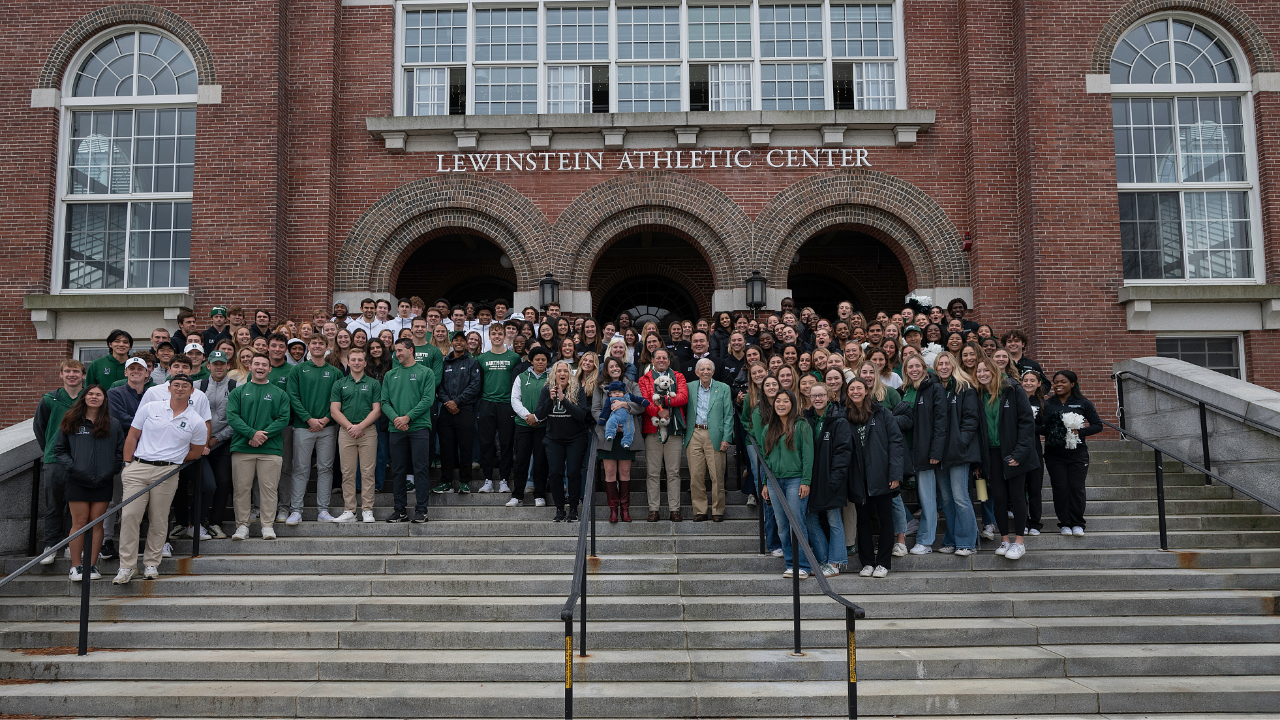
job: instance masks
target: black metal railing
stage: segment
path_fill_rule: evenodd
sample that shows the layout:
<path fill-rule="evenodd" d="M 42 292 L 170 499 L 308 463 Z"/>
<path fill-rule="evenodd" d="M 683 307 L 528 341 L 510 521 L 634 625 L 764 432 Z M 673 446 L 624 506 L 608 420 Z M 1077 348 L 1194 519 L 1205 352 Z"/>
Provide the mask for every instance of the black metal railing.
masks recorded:
<path fill-rule="evenodd" d="M 92 530 L 111 516 L 121 511 L 126 506 L 189 466 L 201 462 L 198 458 L 182 464 L 115 506 L 107 509 L 102 515 L 57 544 L 47 549 L 17 570 L 0 580 L 0 589 L 37 565 L 44 559 L 59 552 L 74 540 L 89 533 L 88 538 L 83 542 L 80 619 L 79 630 L 78 655 L 86 655 L 88 651 L 88 632 L 90 593 L 91 582 L 89 576 L 92 558 Z M 37 489 L 33 491 L 32 530 L 31 540 L 35 538 L 36 507 L 38 502 L 39 472 L 37 472 L 35 483 Z M 195 528 L 192 557 L 199 555 L 199 525 Z M 200 482 L 196 482 L 193 501 L 196 507 L 200 508 Z M 41 461 L 36 461 L 37 471 Z M 34 548 L 30 555 L 36 555 Z"/>
<path fill-rule="evenodd" d="M 595 485 L 597 437 L 594 427 L 590 431 L 586 453 L 587 461 L 587 472 L 581 484 L 583 500 L 571 588 L 561 613 L 561 619 L 564 623 L 565 639 L 565 720 L 571 720 L 573 716 L 573 619 L 575 607 L 580 604 L 580 657 L 587 657 L 587 557 L 596 557 L 596 538 Z"/>
<path fill-rule="evenodd" d="M 816 579 L 822 592 L 845 608 L 848 673 L 848 703 L 849 717 L 854 720 L 858 717 L 856 677 L 856 620 L 865 618 L 865 610 L 836 592 L 822 572 L 807 538 L 806 525 L 803 518 L 797 518 L 793 510 L 786 501 L 786 497 L 776 477 L 764 461 L 765 455 L 761 450 L 754 437 L 748 437 L 751 445 L 758 458 L 757 467 L 763 474 L 768 484 L 771 504 L 776 503 L 783 509 L 791 529 L 792 556 L 794 565 L 792 577 L 794 656 L 802 655 L 799 557 L 801 550 L 813 570 L 812 577 Z"/>

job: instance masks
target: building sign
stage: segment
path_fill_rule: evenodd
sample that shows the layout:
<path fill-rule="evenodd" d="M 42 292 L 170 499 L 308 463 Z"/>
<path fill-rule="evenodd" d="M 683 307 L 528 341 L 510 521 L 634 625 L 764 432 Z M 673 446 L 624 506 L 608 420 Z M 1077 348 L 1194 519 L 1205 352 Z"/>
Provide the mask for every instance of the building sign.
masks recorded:
<path fill-rule="evenodd" d="M 438 154 L 436 172 L 558 172 L 591 171 L 613 172 L 647 169 L 725 169 L 758 167 L 781 168 L 803 168 L 870 167 L 868 151 L 862 148 L 799 148 L 795 149 L 768 149 L 638 150 L 619 152 L 551 152 Z"/>

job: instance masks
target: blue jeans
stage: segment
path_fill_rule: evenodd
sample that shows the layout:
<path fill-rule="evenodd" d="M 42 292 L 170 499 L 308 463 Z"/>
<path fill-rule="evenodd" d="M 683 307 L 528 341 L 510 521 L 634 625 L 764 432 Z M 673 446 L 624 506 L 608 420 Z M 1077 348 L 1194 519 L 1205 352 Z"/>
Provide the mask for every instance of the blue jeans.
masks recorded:
<path fill-rule="evenodd" d="M 782 548 L 774 516 L 770 508 L 764 508 L 762 511 L 764 519 L 766 546 L 766 551 L 771 553 Z M 763 468 L 759 465 L 759 457 L 754 445 L 747 446 L 748 464 L 757 482 L 755 495 L 759 496 L 759 488 L 764 486 L 766 478 Z"/>
<path fill-rule="evenodd" d="M 990 488 L 988 488 L 988 499 L 980 503 L 982 512 L 983 522 L 984 525 L 998 525 L 994 513 L 994 503 L 991 498 L 990 493 Z"/>
<path fill-rule="evenodd" d="M 917 491 L 921 508 L 921 518 L 917 534 L 916 543 L 927 546 L 932 546 L 936 538 L 938 516 L 937 485 L 936 479 L 937 471 L 933 469 L 917 470 Z"/>
<path fill-rule="evenodd" d="M 611 441 L 621 428 L 622 436 L 622 445 L 629 448 L 634 440 L 635 424 L 627 407 L 611 412 L 605 426 L 606 441 Z"/>
<path fill-rule="evenodd" d="M 784 540 L 782 544 L 786 568 L 795 568 L 795 560 L 792 556 L 792 542 L 791 527 L 785 512 L 780 503 L 783 499 L 775 496 L 771 493 L 770 499 L 773 510 L 773 514 L 777 525 L 779 538 Z M 785 500 L 792 510 L 797 519 L 803 521 L 807 512 L 807 498 L 799 498 L 799 489 L 803 480 L 799 476 L 791 478 L 778 478 L 778 483 L 782 488 L 785 495 Z M 799 567 L 804 570 L 810 570 L 806 557 L 802 554 L 799 560 Z"/>
<path fill-rule="evenodd" d="M 891 502 L 893 522 L 893 527 L 895 535 L 906 533 L 908 523 L 910 518 L 900 494 L 893 497 Z"/>
<path fill-rule="evenodd" d="M 845 565 L 848 561 L 841 512 L 839 508 L 823 511 L 809 511 L 806 516 L 807 535 L 815 556 L 820 564 Z M 820 517 L 825 514 L 827 518 L 829 527 L 829 535 L 824 535 L 820 523 Z"/>
<path fill-rule="evenodd" d="M 944 545 L 954 546 L 958 549 L 976 549 L 978 530 L 973 506 L 968 491 L 968 484 L 970 469 L 968 464 L 961 464 L 939 471 L 938 491 L 942 500 L 947 522 L 947 527 L 944 537 Z"/>

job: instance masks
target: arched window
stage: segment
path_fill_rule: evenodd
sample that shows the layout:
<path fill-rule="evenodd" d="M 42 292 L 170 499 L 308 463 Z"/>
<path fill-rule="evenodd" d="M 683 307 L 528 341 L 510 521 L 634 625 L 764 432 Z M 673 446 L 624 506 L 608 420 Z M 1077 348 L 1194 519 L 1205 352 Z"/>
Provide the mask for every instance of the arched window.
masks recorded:
<path fill-rule="evenodd" d="M 59 172 L 60 242 L 53 286 L 60 291 L 171 289 L 188 287 L 195 145 L 197 73 L 189 53 L 179 43 L 151 28 L 116 30 L 91 42 L 68 74 L 63 103 L 64 159 Z"/>
<path fill-rule="evenodd" d="M 1248 67 L 1221 34 L 1200 20 L 1179 16 L 1151 18 L 1130 30 L 1114 48 L 1111 64 L 1113 117 L 1124 279 L 1128 281 L 1261 282 L 1259 208 L 1257 204 L 1250 85 L 1240 79 Z"/>

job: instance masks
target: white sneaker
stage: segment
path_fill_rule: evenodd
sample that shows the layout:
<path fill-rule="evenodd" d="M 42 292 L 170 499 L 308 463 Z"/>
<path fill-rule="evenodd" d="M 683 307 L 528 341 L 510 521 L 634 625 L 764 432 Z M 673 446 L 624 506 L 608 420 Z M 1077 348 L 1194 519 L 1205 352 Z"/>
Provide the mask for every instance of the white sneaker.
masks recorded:
<path fill-rule="evenodd" d="M 794 568 L 788 568 L 783 571 L 782 578 L 789 578 L 793 577 L 794 573 Z"/>
<path fill-rule="evenodd" d="M 68 577 L 70 581 L 78 582 L 83 580 L 82 566 L 71 566 Z"/>
<path fill-rule="evenodd" d="M 232 541 L 242 541 L 248 538 L 250 530 L 249 525 L 239 525 L 231 537 Z"/>
<path fill-rule="evenodd" d="M 373 511 L 369 510 L 362 511 L 362 522 L 367 523 L 374 523 L 375 521 L 374 515 Z"/>
<path fill-rule="evenodd" d="M 779 558 L 784 556 L 784 552 L 780 547 L 770 553 L 774 557 L 779 557 Z"/>
<path fill-rule="evenodd" d="M 41 565 L 51 565 L 56 561 L 57 557 L 57 553 L 51 553 L 43 558 L 40 562 Z M 52 549 L 52 545 L 44 548 L 44 552 L 47 552 Z"/>
<path fill-rule="evenodd" d="M 285 522 L 289 515 L 289 511 L 287 507 L 282 508 L 278 508 L 276 516 L 276 522 Z"/>
<path fill-rule="evenodd" d="M 892 556 L 897 557 L 903 557 L 907 555 L 908 551 L 904 543 L 894 543 L 892 550 Z"/>
<path fill-rule="evenodd" d="M 909 552 L 913 555 L 921 555 L 933 553 L 932 547 L 918 543 L 913 546 Z"/>
<path fill-rule="evenodd" d="M 1024 544 L 1018 543 L 1013 543 L 1005 555 L 1006 559 L 1011 560 L 1016 560 L 1022 557 L 1026 552 Z"/>
<path fill-rule="evenodd" d="M 508 484 L 506 480 L 500 480 L 500 485 L 498 491 L 500 493 L 510 493 L 511 491 Z"/>
<path fill-rule="evenodd" d="M 302 521 L 302 517 L 300 512 L 292 512 L 286 517 L 285 524 L 289 526 L 296 526 Z"/>
<path fill-rule="evenodd" d="M 1062 527 L 1061 534 L 1068 536 L 1072 535 L 1072 527 Z"/>
<path fill-rule="evenodd" d="M 545 507 L 546 503 L 545 499 L 541 497 L 535 498 L 535 507 Z"/>
<path fill-rule="evenodd" d="M 478 490 L 477 492 L 482 493 L 493 493 L 493 485 L 491 480 L 486 480 L 483 484 Z"/>
<path fill-rule="evenodd" d="M 868 565 L 863 567 L 859 573 L 860 577 L 871 577 L 876 569 L 872 566 Z"/>
<path fill-rule="evenodd" d="M 943 547 L 939 548 L 939 552 L 946 554 L 952 554 L 956 552 L 955 546 L 945 545 Z"/>
<path fill-rule="evenodd" d="M 334 522 L 334 517 L 325 509 L 321 509 L 317 516 L 317 522 Z"/>
<path fill-rule="evenodd" d="M 518 507 L 523 505 L 523 500 L 518 498 L 512 497 L 505 505 L 505 507 Z"/>
<path fill-rule="evenodd" d="M 273 528 L 269 526 L 264 526 L 261 530 L 261 535 L 262 539 L 267 540 L 273 540 L 277 537 L 275 532 Z"/>
<path fill-rule="evenodd" d="M 800 580 L 806 579 L 810 576 L 809 572 L 803 569 L 798 570 Z"/>
<path fill-rule="evenodd" d="M 889 570 L 882 566 L 877 566 L 874 570 L 871 576 L 874 578 L 881 579 L 887 577 Z"/>
<path fill-rule="evenodd" d="M 955 550 L 955 555 L 965 557 L 975 554 L 975 550 L 967 548 L 963 548 Z"/>
<path fill-rule="evenodd" d="M 995 540 L 996 525 L 989 524 L 984 526 L 980 534 L 980 538 L 987 540 Z"/>
<path fill-rule="evenodd" d="M 199 529 L 200 536 L 199 540 L 211 540 L 212 536 L 206 528 L 201 525 Z M 194 527 L 192 527 L 187 529 L 187 537 L 194 537 L 196 531 Z"/>
<path fill-rule="evenodd" d="M 354 512 L 349 511 L 345 511 L 337 517 L 333 518 L 332 522 L 339 523 L 344 523 L 355 522 L 356 518 Z"/>
<path fill-rule="evenodd" d="M 1004 556 L 1009 550 L 1011 544 L 1007 541 L 1003 541 L 999 547 L 995 550 L 995 554 Z"/>
<path fill-rule="evenodd" d="M 1034 528 L 1030 528 L 1025 530 L 1024 534 L 1032 536 L 1040 536 L 1040 531 Z"/>
<path fill-rule="evenodd" d="M 172 545 L 166 541 L 162 549 L 162 557 L 167 558 L 172 557 Z M 145 569 L 144 572 L 145 575 Z"/>
<path fill-rule="evenodd" d="M 158 578 L 160 574 L 155 566 L 146 566 L 143 572 L 144 578 L 150 580 Z"/>
<path fill-rule="evenodd" d="M 1015 516 L 1013 512 L 1011 511 L 1007 511 L 1007 514 L 1008 518 L 1014 518 Z"/>
<path fill-rule="evenodd" d="M 117 585 L 124 585 L 129 583 L 136 572 L 135 569 L 129 568 L 120 568 L 115 578 L 113 579 L 112 584 Z"/>
<path fill-rule="evenodd" d="M 63 558 L 67 559 L 71 559 L 71 552 L 69 548 L 69 546 L 68 546 L 64 548 Z"/>
<path fill-rule="evenodd" d="M 828 563 L 821 566 L 821 570 L 824 577 L 829 578 L 837 576 L 840 574 L 838 569 L 833 565 Z"/>
<path fill-rule="evenodd" d="M 98 569 L 96 565 L 90 567 L 90 579 L 93 580 L 102 579 L 102 574 Z"/>
<path fill-rule="evenodd" d="M 757 502 L 756 497 L 753 495 L 747 498 L 746 502 L 746 506 L 753 508 L 757 507 Z"/>
<path fill-rule="evenodd" d="M 1083 527 L 1079 526 L 1074 526 L 1071 530 L 1071 535 L 1078 537 L 1083 537 L 1085 533 Z"/>

